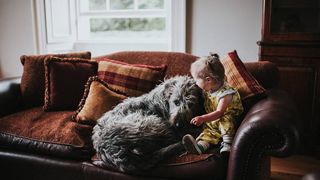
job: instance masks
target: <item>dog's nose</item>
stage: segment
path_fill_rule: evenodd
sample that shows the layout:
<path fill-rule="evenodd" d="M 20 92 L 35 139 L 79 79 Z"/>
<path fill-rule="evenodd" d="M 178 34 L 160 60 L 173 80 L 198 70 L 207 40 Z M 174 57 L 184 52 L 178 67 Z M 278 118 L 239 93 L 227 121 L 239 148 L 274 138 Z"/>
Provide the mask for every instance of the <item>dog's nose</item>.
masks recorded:
<path fill-rule="evenodd" d="M 177 127 L 181 126 L 180 125 L 180 123 L 178 122 L 174 125 Z"/>
<path fill-rule="evenodd" d="M 183 123 L 179 122 L 176 122 L 175 125 L 176 128 L 182 128 L 183 127 Z"/>

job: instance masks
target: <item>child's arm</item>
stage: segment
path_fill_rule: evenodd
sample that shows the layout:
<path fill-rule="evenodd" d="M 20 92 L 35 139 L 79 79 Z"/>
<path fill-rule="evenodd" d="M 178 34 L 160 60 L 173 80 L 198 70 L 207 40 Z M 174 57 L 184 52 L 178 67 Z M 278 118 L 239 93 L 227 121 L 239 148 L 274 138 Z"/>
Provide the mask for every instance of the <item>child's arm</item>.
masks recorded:
<path fill-rule="evenodd" d="M 228 106 L 232 100 L 233 96 L 232 93 L 221 98 L 219 101 L 216 111 L 193 118 L 190 122 L 192 124 L 199 126 L 205 122 L 218 120 L 224 113 L 226 110 Z"/>

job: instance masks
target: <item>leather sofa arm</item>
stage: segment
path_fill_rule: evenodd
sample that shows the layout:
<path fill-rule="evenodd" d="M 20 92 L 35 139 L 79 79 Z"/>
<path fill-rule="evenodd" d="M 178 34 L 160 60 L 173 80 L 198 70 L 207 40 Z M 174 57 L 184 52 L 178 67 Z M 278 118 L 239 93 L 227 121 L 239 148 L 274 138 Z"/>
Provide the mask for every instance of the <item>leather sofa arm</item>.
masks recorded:
<path fill-rule="evenodd" d="M 281 157 L 292 155 L 299 145 L 299 137 L 297 128 L 295 124 L 297 117 L 297 111 L 294 104 L 284 91 L 272 89 L 274 90 L 268 90 L 268 94 L 267 98 L 261 100 L 252 107 L 245 117 L 236 133 L 229 159 L 227 179 L 231 180 L 238 179 L 263 179 L 270 175 L 270 172 L 262 172 L 264 168 L 270 170 L 270 156 Z"/>
<path fill-rule="evenodd" d="M 13 78 L 8 78 L 0 80 L 0 117 L 19 111 L 22 107 L 22 101 L 20 87 L 20 82 L 21 78 L 19 77 L 15 77 Z"/>

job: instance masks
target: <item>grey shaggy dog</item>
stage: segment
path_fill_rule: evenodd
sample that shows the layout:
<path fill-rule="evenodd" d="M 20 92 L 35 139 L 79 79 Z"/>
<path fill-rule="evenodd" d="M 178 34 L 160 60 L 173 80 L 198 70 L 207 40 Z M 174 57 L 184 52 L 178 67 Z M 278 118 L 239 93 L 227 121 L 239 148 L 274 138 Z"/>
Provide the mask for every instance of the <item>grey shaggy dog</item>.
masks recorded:
<path fill-rule="evenodd" d="M 183 148 L 181 141 L 182 136 L 190 131 L 190 120 L 200 112 L 199 103 L 201 96 L 201 91 L 196 85 L 194 80 L 187 76 L 177 76 L 167 79 L 150 92 L 141 96 L 129 98 L 120 103 L 112 110 L 105 113 L 97 122 L 93 130 L 93 144 L 99 158 L 106 164 L 110 164 L 121 171 L 126 172 L 130 172 L 149 169 L 153 167 L 160 161 L 169 156 L 182 152 Z"/>

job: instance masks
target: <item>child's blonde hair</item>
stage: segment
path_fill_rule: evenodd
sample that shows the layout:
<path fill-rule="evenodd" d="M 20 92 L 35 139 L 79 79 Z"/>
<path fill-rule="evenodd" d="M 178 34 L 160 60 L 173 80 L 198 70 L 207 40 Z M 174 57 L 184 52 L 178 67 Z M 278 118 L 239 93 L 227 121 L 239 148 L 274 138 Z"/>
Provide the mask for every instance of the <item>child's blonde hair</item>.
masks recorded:
<path fill-rule="evenodd" d="M 193 76 L 196 76 L 202 78 L 209 77 L 213 78 L 219 82 L 224 82 L 225 76 L 225 71 L 223 66 L 221 62 L 220 61 L 218 54 L 214 53 L 210 53 L 210 56 L 206 56 L 199 58 L 194 62 L 191 65 L 190 71 Z"/>

